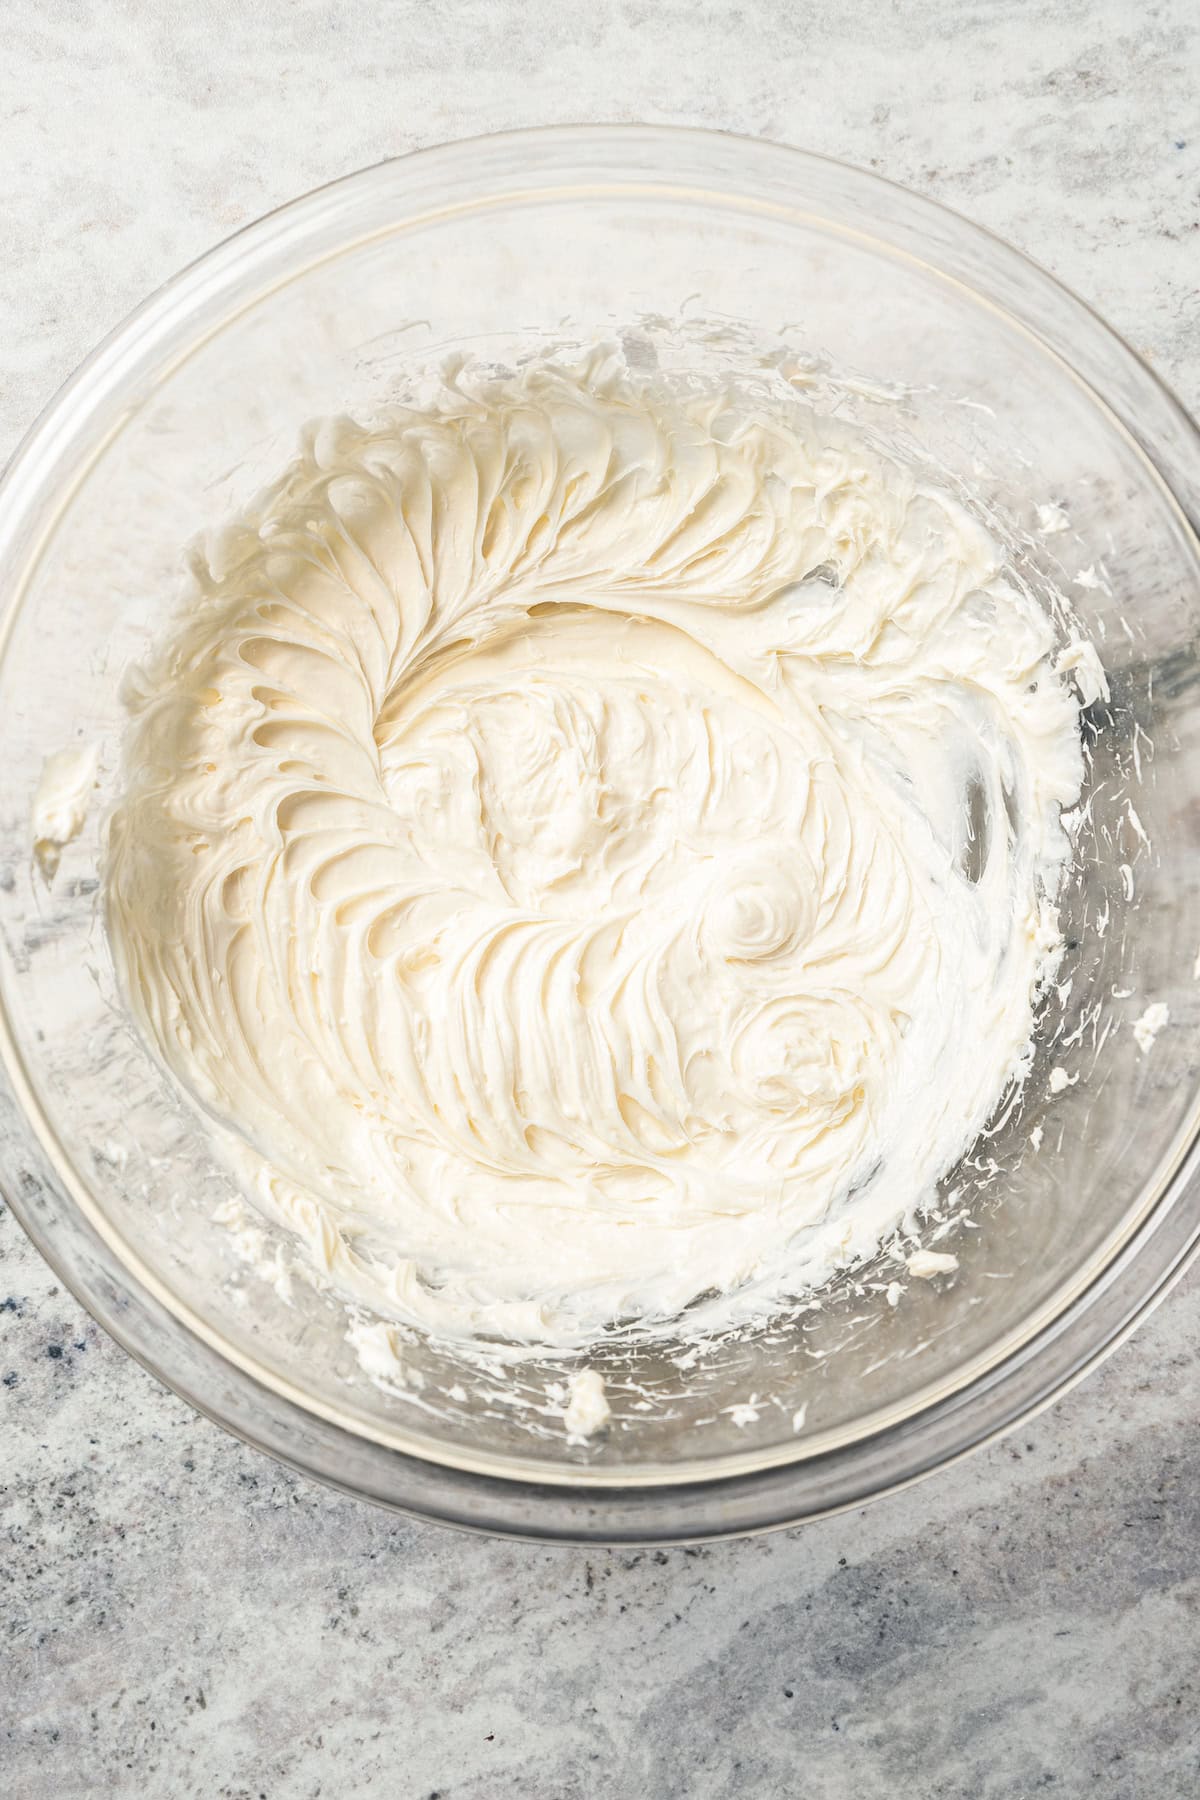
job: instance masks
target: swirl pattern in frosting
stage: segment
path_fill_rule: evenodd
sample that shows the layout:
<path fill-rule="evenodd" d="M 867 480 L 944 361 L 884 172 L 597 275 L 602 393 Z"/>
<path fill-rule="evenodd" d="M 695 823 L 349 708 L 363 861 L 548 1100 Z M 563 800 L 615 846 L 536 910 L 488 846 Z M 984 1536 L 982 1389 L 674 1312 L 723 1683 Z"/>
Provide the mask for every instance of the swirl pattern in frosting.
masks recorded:
<path fill-rule="evenodd" d="M 297 461 L 200 568 L 186 617 L 142 683 L 106 859 L 107 920 L 119 972 L 140 1023 L 183 1086 L 250 1146 L 258 1203 L 300 1236 L 346 1298 L 444 1335 L 571 1346 L 619 1321 L 666 1326 L 701 1296 L 750 1296 L 765 1308 L 872 1250 L 970 1146 L 1028 1053 L 1037 985 L 1056 941 L 1054 895 L 1068 846 L 1058 818 L 1082 785 L 1077 704 L 1053 669 L 1054 630 L 983 527 L 943 490 L 800 405 L 702 384 L 642 381 L 602 354 L 580 367 L 545 365 L 449 386 L 435 406 L 313 428 Z"/>

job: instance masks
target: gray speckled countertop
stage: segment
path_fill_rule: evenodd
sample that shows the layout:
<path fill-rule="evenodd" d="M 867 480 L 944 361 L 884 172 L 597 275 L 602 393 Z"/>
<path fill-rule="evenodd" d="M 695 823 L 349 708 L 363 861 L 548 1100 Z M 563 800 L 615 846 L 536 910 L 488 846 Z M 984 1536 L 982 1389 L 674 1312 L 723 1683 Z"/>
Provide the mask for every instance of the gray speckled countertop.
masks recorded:
<path fill-rule="evenodd" d="M 1200 1792 L 1200 1439 L 1196 1433 L 1200 1279 L 1195 1273 L 1107 1367 L 1022 1433 L 914 1490 L 857 1514 L 767 1539 L 667 1553 L 544 1551 L 407 1524 L 309 1485 L 227 1438 L 162 1389 L 90 1325 L 0 1206 L 0 1789 L 14 1796 L 382 1796 L 404 1800 L 792 1797 L 1191 1797 Z M 1200 24 L 1192 1 L 1066 0 L 1056 7 L 1013 0 L 722 4 L 685 0 L 579 8 L 500 0 L 255 0 L 8 0 L 0 129 L 7 201 L 0 213 L 0 455 L 93 342 L 160 280 L 242 222 L 328 177 L 435 140 L 530 122 L 591 118 L 699 123 L 785 140 L 871 166 L 958 207 L 1028 250 L 1091 300 L 1195 407 L 1200 403 Z"/>

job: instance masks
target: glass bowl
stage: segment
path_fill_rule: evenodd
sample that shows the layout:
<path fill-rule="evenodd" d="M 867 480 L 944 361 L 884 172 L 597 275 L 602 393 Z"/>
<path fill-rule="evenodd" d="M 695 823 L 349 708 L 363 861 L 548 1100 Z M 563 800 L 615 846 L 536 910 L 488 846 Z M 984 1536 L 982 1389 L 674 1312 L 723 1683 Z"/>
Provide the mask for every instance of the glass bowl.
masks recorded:
<path fill-rule="evenodd" d="M 1200 849 L 1200 551 L 1200 439 L 1185 413 L 1122 342 L 1048 276 L 980 229 L 870 175 L 804 154 L 711 133 L 583 126 L 457 143 L 363 171 L 288 206 L 221 245 L 153 297 L 97 351 L 37 422 L 5 478 L 0 516 L 3 633 L 0 685 L 7 778 L 0 863 L 0 1033 L 5 1069 L 2 1168 L 14 1211 L 73 1292 L 121 1343 L 202 1412 L 298 1469 L 366 1498 L 450 1523 L 532 1537 L 621 1542 L 702 1538 L 795 1522 L 900 1486 L 1028 1416 L 1103 1355 L 1162 1293 L 1195 1247 Z M 170 619 L 189 541 L 228 518 L 288 462 L 305 422 L 332 413 L 371 414 L 451 351 L 505 365 L 545 346 L 618 340 L 630 363 L 759 370 L 963 483 L 1022 575 L 1064 619 L 1066 602 L 1101 653 L 1112 695 L 1082 713 L 1091 766 L 1075 864 L 1062 903 L 1068 955 L 1040 1014 L 1033 1075 L 947 1182 L 969 1219 L 946 1238 L 959 1270 L 886 1303 L 887 1269 L 848 1271 L 804 1317 L 731 1338 L 686 1370 L 662 1350 L 602 1350 L 614 1418 L 607 1434 L 572 1445 L 547 1394 L 574 1366 L 549 1357 L 522 1368 L 523 1406 L 441 1347 L 417 1341 L 404 1351 L 414 1381 L 390 1391 L 366 1379 L 346 1341 L 342 1307 L 303 1283 L 264 1280 L 212 1218 L 235 1190 L 212 1128 L 185 1104 L 131 1025 L 115 983 L 98 898 L 103 831 L 123 727 L 121 677 Z M 49 885 L 32 858 L 30 807 L 47 755 L 98 745 L 100 792 Z M 1152 1003 L 1170 1012 L 1152 1048 L 1134 1026 Z"/>

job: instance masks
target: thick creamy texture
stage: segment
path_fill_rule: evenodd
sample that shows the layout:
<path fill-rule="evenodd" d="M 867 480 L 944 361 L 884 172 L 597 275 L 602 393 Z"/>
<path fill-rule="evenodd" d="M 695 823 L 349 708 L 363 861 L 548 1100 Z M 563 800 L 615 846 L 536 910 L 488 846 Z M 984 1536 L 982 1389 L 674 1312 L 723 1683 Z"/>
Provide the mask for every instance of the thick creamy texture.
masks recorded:
<path fill-rule="evenodd" d="M 1036 987 L 1057 944 L 1053 898 L 1068 846 L 1059 818 L 1082 785 L 1077 702 L 1055 668 L 1051 621 L 1008 574 L 994 540 L 949 494 L 795 403 L 689 385 L 646 386 L 601 355 L 586 365 L 452 384 L 431 411 L 397 411 L 370 429 L 336 419 L 312 431 L 301 458 L 201 569 L 185 622 L 143 682 L 105 869 L 110 940 L 133 1008 L 179 1081 L 249 1144 L 258 1204 L 296 1233 L 347 1299 L 442 1334 L 569 1347 L 620 1321 L 666 1324 L 703 1296 L 714 1319 L 769 1306 L 874 1249 L 972 1143 L 1027 1057 Z"/>

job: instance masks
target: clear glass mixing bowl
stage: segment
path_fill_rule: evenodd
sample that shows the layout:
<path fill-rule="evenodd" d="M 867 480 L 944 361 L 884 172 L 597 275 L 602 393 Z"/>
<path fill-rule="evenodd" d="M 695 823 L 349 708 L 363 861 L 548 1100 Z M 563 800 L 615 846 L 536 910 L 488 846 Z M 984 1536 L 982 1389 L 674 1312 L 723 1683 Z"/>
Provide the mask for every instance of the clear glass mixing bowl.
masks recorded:
<path fill-rule="evenodd" d="M 460 143 L 371 169 L 306 197 L 239 234 L 162 289 L 104 344 L 42 416 L 7 474 L 0 506 L 0 572 L 4 609 L 0 705 L 7 776 L 0 861 L 3 1173 L 14 1210 L 70 1287 L 114 1336 L 195 1406 L 273 1455 L 349 1491 L 430 1517 L 528 1536 L 619 1541 L 692 1538 L 761 1528 L 859 1502 L 948 1461 L 1042 1404 L 1114 1343 L 1183 1266 L 1200 1229 L 1196 1163 L 1200 850 L 1199 561 L 1200 439 L 1176 401 L 1090 311 L 1015 252 L 955 216 L 864 173 L 783 149 L 716 135 L 645 128 L 573 128 Z M 129 1023 L 115 985 L 98 905 L 98 854 L 122 727 L 121 676 L 169 620 L 188 541 L 230 515 L 288 461 L 305 421 L 330 412 L 371 413 L 447 350 L 510 361 L 541 345 L 619 337 L 630 361 L 760 367 L 964 480 L 1029 582 L 1067 595 L 1102 655 L 1113 697 L 1083 715 L 1092 755 L 1087 814 L 1063 909 L 1069 954 L 1040 1020 L 1037 1062 L 1024 1096 L 951 1176 L 972 1217 L 948 1242 L 961 1262 L 952 1279 L 913 1283 L 895 1308 L 857 1272 L 799 1322 L 731 1342 L 689 1371 L 644 1350 L 605 1355 L 614 1427 L 588 1446 L 567 1445 L 559 1420 L 505 1403 L 472 1373 L 456 1401 L 454 1354 L 418 1343 L 405 1354 L 425 1385 L 387 1394 L 357 1370 L 339 1306 L 298 1283 L 290 1302 L 240 1262 L 211 1216 L 232 1188 L 210 1130 L 179 1097 Z M 30 803 L 47 754 L 99 743 L 101 792 L 49 888 L 31 859 Z M 1147 1055 L 1132 1027 L 1151 1002 L 1166 1003 L 1171 1021 Z M 530 1394 L 569 1371 L 550 1362 L 524 1373 Z"/>

